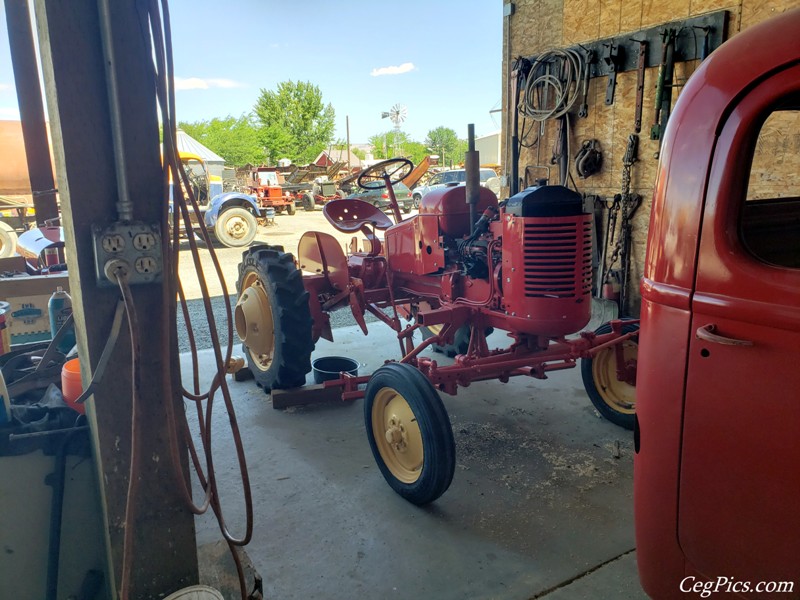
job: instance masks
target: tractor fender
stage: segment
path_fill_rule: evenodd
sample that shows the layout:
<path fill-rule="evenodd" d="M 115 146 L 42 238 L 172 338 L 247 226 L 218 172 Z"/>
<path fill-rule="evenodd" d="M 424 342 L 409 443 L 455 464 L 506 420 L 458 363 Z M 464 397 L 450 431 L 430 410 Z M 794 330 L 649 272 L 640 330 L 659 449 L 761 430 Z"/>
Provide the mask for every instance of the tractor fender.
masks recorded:
<path fill-rule="evenodd" d="M 207 227 L 213 228 L 220 214 L 226 209 L 237 206 L 246 208 L 258 217 L 260 213 L 259 207 L 256 201 L 252 196 L 239 192 L 227 192 L 214 197 L 209 204 L 207 209 L 204 213 L 204 219 Z"/>

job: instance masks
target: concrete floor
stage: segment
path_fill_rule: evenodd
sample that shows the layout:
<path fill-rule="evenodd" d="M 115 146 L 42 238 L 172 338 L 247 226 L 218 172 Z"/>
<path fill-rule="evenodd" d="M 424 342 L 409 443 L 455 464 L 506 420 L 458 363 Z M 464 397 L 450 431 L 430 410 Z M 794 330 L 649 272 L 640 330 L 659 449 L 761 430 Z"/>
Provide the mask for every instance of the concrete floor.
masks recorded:
<path fill-rule="evenodd" d="M 374 462 L 365 436 L 362 402 L 273 410 L 267 395 L 251 381 L 230 384 L 245 446 L 255 508 L 254 538 L 244 551 L 264 580 L 266 598 L 343 600 L 357 598 L 516 599 L 645 598 L 636 575 L 632 510 L 632 435 L 598 417 L 583 389 L 578 369 L 554 373 L 547 381 L 516 379 L 509 383 L 481 382 L 443 399 L 450 416 L 457 446 L 457 466 L 452 486 L 438 501 L 423 509 L 405 502 L 388 487 Z M 369 373 L 399 351 L 393 334 L 382 324 L 372 324 L 367 338 L 355 326 L 335 330 L 336 343 L 319 342 L 314 356 L 347 355 L 362 363 L 361 373 Z M 215 420 L 214 455 L 227 521 L 234 533 L 240 532 L 244 520 L 240 481 L 226 416 L 219 410 Z M 207 547 L 221 539 L 215 520 L 207 515 L 197 519 L 198 546 Z M 210 364 L 212 351 L 202 351 L 203 364 Z M 504 344 L 503 335 L 495 333 L 491 341 Z"/>

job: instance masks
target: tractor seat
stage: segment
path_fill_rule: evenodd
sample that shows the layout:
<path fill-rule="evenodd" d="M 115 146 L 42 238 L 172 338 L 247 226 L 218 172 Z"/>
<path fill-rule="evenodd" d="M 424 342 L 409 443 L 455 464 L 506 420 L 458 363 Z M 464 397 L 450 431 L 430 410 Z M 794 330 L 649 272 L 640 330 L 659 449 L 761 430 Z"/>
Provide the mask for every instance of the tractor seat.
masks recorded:
<path fill-rule="evenodd" d="M 378 208 L 362 200 L 356 199 L 343 199 L 327 202 L 323 208 L 323 214 L 335 229 L 342 232 L 349 233 L 360 231 L 365 226 L 371 225 L 376 229 L 385 230 L 393 225 L 391 219 Z"/>

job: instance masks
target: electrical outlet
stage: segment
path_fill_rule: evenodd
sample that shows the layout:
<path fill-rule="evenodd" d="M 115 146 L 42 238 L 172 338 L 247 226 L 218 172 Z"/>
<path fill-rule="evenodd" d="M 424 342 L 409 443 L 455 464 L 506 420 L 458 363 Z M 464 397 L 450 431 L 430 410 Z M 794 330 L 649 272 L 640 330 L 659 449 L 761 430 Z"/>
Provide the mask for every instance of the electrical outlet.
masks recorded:
<path fill-rule="evenodd" d="M 134 247 L 138 250 L 145 251 L 151 250 L 156 244 L 156 237 L 150 232 L 135 234 L 133 238 L 133 243 Z"/>
<path fill-rule="evenodd" d="M 130 285 L 158 282 L 162 280 L 161 236 L 158 225 L 139 222 L 113 223 L 107 227 L 93 226 L 96 276 L 98 285 L 102 287 L 117 286 L 116 277 L 124 273 Z"/>
<path fill-rule="evenodd" d="M 117 253 L 123 250 L 125 246 L 125 241 L 124 237 L 118 234 L 111 234 L 102 236 L 102 246 L 105 251 L 109 253 Z"/>
<path fill-rule="evenodd" d="M 142 274 L 146 274 L 153 273 L 158 271 L 158 264 L 155 258 L 148 256 L 142 256 L 136 260 L 135 265 L 135 269 L 138 273 Z"/>

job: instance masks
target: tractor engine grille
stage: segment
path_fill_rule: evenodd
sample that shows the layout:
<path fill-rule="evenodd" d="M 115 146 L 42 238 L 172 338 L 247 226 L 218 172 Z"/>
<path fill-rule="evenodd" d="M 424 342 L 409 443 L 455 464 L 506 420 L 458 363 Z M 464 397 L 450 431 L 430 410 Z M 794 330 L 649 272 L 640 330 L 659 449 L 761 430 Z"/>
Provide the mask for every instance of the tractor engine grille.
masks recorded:
<path fill-rule="evenodd" d="M 592 281 L 591 232 L 591 221 L 588 214 L 569 219 L 551 219 L 547 222 L 537 222 L 533 219 L 526 219 L 523 235 L 524 296 L 530 298 L 571 298 L 580 297 L 590 294 Z"/>

